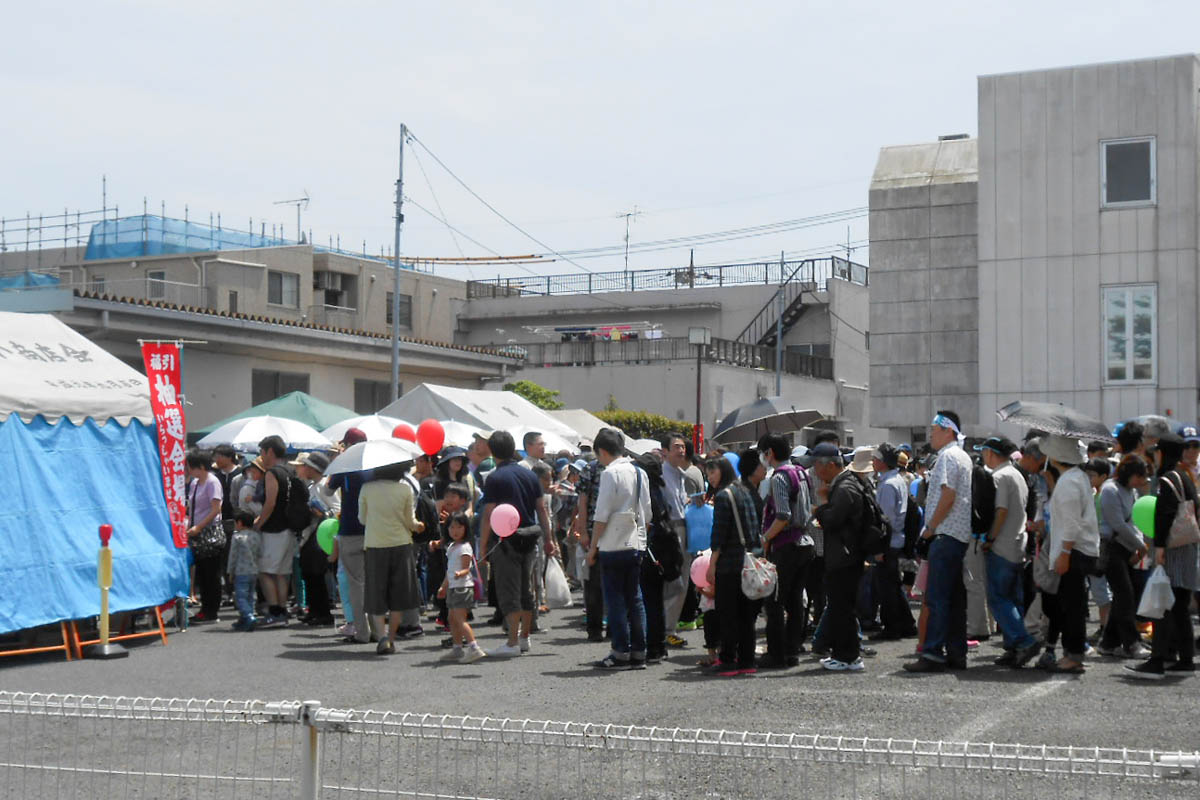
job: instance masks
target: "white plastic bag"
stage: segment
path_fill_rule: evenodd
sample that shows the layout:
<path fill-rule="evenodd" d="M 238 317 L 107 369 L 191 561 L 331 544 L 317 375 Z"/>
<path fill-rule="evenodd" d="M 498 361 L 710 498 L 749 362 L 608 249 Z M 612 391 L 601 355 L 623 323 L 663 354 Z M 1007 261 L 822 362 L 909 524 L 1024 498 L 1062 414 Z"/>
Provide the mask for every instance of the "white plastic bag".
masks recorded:
<path fill-rule="evenodd" d="M 1153 619 L 1161 619 L 1174 604 L 1174 595 L 1168 578 L 1162 566 L 1156 566 L 1147 581 L 1137 611 L 1138 616 Z"/>
<path fill-rule="evenodd" d="M 755 600 L 763 599 L 775 593 L 778 580 L 777 569 L 775 565 L 766 559 L 746 553 L 744 557 L 741 578 L 741 584 L 743 593 L 748 599 Z"/>
<path fill-rule="evenodd" d="M 570 589 L 560 563 L 556 557 L 548 557 L 545 573 L 545 596 L 548 607 L 555 609 L 568 608 L 573 605 Z"/>

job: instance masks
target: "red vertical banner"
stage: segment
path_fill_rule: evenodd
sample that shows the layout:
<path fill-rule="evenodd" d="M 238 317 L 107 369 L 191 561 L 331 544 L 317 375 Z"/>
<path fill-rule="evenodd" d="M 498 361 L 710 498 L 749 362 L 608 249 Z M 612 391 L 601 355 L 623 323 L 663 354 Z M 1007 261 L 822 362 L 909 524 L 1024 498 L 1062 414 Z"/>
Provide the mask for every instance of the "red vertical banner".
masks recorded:
<path fill-rule="evenodd" d="M 155 417 L 161 460 L 164 493 L 171 522 L 173 540 L 177 548 L 187 548 L 186 475 L 186 442 L 184 410 L 182 405 L 181 346 L 175 343 L 148 343 L 142 343 L 142 353 L 149 386 L 152 410 Z"/>
<path fill-rule="evenodd" d="M 698 455 L 703 455 L 705 451 L 704 448 L 705 443 L 703 423 L 699 423 L 693 426 L 693 444 L 694 450 Z"/>

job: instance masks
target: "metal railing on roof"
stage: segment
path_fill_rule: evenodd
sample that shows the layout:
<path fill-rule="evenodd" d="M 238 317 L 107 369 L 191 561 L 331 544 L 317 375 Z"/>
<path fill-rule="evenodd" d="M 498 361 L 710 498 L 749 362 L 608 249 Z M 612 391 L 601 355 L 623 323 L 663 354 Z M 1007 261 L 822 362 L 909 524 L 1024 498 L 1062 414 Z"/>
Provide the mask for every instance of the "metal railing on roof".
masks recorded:
<path fill-rule="evenodd" d="M 580 341 L 520 343 L 507 345 L 522 350 L 528 367 L 586 366 L 621 364 L 648 364 L 672 361 L 694 361 L 697 356 L 697 345 L 691 345 L 686 337 L 669 337 L 658 339 L 645 338 L 614 340 L 597 339 Z M 711 344 L 702 346 L 701 357 L 705 363 L 726 365 L 752 369 L 775 370 L 775 352 L 773 348 L 722 339 L 712 339 Z M 784 352 L 783 373 L 829 380 L 833 380 L 833 358 L 790 352 Z"/>
<path fill-rule="evenodd" d="M 862 285 L 868 285 L 869 271 L 867 266 L 836 257 L 787 261 L 753 262 L 722 265 L 589 273 L 580 273 L 488 279 L 467 281 L 468 300 L 504 297 L 571 295 L 610 292 L 665 290 L 750 285 L 779 285 L 803 267 L 811 270 L 811 282 L 817 291 L 824 291 L 829 279 L 839 279 Z"/>

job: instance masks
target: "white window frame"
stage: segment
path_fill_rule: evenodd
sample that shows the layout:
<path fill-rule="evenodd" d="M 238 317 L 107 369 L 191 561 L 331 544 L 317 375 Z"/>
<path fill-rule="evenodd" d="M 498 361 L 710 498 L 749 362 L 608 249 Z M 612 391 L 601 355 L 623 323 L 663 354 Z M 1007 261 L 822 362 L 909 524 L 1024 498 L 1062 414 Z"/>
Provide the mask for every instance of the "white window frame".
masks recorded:
<path fill-rule="evenodd" d="M 1156 385 L 1158 376 L 1157 370 L 1158 352 L 1158 323 L 1157 284 L 1152 283 L 1105 285 L 1101 287 L 1101 365 L 1103 385 L 1118 386 Z M 1133 294 L 1139 290 L 1149 290 L 1153 301 L 1151 321 L 1151 335 L 1152 345 L 1150 378 L 1134 378 Z M 1124 292 L 1126 296 L 1126 379 L 1110 379 L 1108 369 L 1108 297 L 1111 292 Z"/>
<path fill-rule="evenodd" d="M 267 278 L 268 284 L 267 288 L 268 300 L 268 305 L 287 308 L 300 308 L 300 283 L 299 274 L 276 270 L 268 270 Z M 270 286 L 271 276 L 276 274 L 280 276 L 281 289 L 279 302 L 275 302 L 270 299 Z M 294 282 L 295 302 L 289 304 L 287 286 L 289 282 Z"/>
<path fill-rule="evenodd" d="M 1157 179 L 1156 136 L 1143 136 L 1101 140 L 1099 149 L 1100 157 L 1100 208 L 1105 209 L 1115 209 L 1153 207 L 1157 205 Z M 1107 145 L 1131 144 L 1149 141 L 1150 147 L 1150 199 L 1144 200 L 1113 202 L 1107 202 Z"/>

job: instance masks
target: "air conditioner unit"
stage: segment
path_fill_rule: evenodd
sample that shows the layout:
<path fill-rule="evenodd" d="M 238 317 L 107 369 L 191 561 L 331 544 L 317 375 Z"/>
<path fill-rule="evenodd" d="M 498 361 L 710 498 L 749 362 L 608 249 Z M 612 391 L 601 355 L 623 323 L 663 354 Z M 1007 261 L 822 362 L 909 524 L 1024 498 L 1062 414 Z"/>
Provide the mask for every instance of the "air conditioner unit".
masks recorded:
<path fill-rule="evenodd" d="M 338 291 L 342 291 L 342 274 L 331 272 L 316 272 L 314 275 L 315 283 L 314 288 L 318 289 Z"/>

